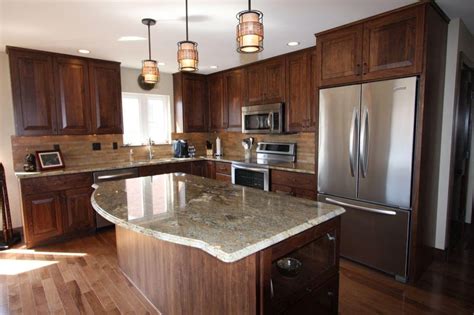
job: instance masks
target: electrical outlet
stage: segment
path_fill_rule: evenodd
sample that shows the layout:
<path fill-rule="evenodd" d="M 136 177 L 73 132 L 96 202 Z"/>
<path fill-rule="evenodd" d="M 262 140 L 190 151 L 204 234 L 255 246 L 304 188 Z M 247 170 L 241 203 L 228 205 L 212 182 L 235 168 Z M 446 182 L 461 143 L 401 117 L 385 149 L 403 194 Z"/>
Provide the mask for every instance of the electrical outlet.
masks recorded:
<path fill-rule="evenodd" d="M 118 149 L 118 145 L 117 142 L 113 142 L 113 147 L 112 145 L 113 150 L 117 150 Z"/>
<path fill-rule="evenodd" d="M 101 150 L 101 143 L 92 143 L 92 150 L 97 151 L 97 150 Z"/>
<path fill-rule="evenodd" d="M 53 146 L 53 150 L 58 151 L 60 151 L 60 145 L 58 144 L 54 144 Z"/>

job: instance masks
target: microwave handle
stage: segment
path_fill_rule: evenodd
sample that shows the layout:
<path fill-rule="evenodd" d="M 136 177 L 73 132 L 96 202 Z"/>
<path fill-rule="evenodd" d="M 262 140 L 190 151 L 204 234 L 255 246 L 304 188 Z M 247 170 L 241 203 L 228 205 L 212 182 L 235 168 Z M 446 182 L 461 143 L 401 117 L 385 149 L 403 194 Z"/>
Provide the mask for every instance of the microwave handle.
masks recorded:
<path fill-rule="evenodd" d="M 274 130 L 274 123 L 273 125 L 274 114 L 275 113 L 271 112 L 268 114 L 267 121 L 268 125 L 270 129 L 270 132 L 273 132 Z"/>

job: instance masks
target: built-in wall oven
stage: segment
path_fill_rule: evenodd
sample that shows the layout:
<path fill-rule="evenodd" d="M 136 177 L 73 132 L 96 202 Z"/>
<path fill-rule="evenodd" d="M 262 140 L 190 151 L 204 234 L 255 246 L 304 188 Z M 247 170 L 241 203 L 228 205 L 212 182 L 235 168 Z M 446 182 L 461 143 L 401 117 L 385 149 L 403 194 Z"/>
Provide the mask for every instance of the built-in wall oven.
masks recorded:
<path fill-rule="evenodd" d="M 276 104 L 256 105 L 250 106 L 246 106 L 242 108 L 242 133 L 283 133 L 283 112 L 284 112 L 282 103 L 274 103 Z"/>

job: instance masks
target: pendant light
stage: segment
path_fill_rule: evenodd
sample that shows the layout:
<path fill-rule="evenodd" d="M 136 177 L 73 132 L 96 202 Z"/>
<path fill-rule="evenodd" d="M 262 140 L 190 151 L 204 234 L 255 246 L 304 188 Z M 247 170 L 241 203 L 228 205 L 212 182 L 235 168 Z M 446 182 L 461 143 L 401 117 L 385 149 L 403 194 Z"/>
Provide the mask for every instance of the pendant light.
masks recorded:
<path fill-rule="evenodd" d="M 261 11 L 253 10 L 251 8 L 251 0 L 248 0 L 248 10 L 241 11 L 237 14 L 237 18 L 239 22 L 237 26 L 236 36 L 237 44 L 237 51 L 240 53 L 254 53 L 261 52 L 263 49 L 264 29 L 263 24 L 263 14 Z"/>
<path fill-rule="evenodd" d="M 149 18 L 142 19 L 142 23 L 148 27 L 148 51 L 149 55 L 147 60 L 142 60 L 142 68 L 141 75 L 143 78 L 144 83 L 151 84 L 156 84 L 159 79 L 159 70 L 157 65 L 157 61 L 151 59 L 151 44 L 150 27 L 156 24 L 156 20 Z"/>
<path fill-rule="evenodd" d="M 197 43 L 193 41 L 188 41 L 188 2 L 189 1 L 185 0 L 186 16 L 186 41 L 181 41 L 177 43 L 178 47 L 177 58 L 179 69 L 179 71 L 193 72 L 198 70 L 198 64 L 199 60 L 198 56 Z"/>

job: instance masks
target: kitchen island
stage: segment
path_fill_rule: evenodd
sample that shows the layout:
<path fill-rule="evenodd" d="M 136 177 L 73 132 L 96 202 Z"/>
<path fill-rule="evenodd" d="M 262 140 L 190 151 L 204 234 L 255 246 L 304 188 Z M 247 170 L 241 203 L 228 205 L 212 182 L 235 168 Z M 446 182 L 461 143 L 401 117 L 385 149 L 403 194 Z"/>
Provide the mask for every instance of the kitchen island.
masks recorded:
<path fill-rule="evenodd" d="M 337 313 L 339 217 L 345 211 L 341 208 L 308 200 L 275 194 L 181 173 L 154 176 L 107 182 L 99 184 L 91 198 L 94 209 L 105 218 L 116 224 L 117 250 L 120 267 L 130 280 L 151 302 L 162 314 L 261 314 L 278 313 L 282 311 L 300 313 L 305 309 L 321 308 L 322 312 Z M 281 268 L 283 259 L 293 257 L 301 266 L 291 274 Z"/>

